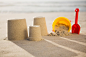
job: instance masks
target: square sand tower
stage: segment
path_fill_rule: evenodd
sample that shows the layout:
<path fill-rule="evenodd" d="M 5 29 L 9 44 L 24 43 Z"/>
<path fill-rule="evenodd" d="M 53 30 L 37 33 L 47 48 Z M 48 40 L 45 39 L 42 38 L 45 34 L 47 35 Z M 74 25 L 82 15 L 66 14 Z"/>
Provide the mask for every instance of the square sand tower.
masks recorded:
<path fill-rule="evenodd" d="M 14 20 L 8 20 L 8 40 L 22 40 L 28 38 L 28 34 L 27 30 L 26 19 L 18 19 Z"/>

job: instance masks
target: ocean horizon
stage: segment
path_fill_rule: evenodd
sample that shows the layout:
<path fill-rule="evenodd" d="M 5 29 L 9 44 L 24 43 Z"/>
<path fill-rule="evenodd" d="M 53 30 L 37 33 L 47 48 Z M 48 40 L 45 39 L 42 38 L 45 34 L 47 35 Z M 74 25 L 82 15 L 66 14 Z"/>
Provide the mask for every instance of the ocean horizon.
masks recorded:
<path fill-rule="evenodd" d="M 86 12 L 86 0 L 78 0 L 74 1 L 76 0 L 70 0 L 72 1 L 68 0 L 63 1 L 65 0 L 58 1 L 60 0 L 42 0 L 44 1 L 40 0 L 34 0 L 30 1 L 26 0 L 14 0 L 16 1 L 12 0 L 0 0 L 0 13 L 12 13 L 10 12 L 14 13 L 18 12 L 16 13 L 23 13 L 36 12 L 74 12 L 75 8 L 79 8 L 80 10 L 80 12 Z"/>

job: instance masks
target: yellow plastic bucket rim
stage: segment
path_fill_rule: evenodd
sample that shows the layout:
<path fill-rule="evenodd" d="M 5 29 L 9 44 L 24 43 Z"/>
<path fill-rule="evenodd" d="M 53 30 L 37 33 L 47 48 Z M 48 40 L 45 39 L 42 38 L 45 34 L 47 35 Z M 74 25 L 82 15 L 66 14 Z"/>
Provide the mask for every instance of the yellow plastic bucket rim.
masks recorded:
<path fill-rule="evenodd" d="M 66 19 L 69 23 L 69 28 L 68 32 L 70 32 L 71 28 L 71 21 L 67 18 L 63 17 L 59 17 L 55 19 L 52 25 L 52 31 L 55 32 L 55 29 L 54 29 L 56 22 L 57 19 Z"/>

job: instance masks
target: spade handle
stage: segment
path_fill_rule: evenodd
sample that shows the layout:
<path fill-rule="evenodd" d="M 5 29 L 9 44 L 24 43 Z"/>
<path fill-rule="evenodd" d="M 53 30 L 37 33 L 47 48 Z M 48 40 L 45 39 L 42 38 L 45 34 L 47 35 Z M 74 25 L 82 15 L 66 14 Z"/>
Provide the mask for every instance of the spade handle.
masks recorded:
<path fill-rule="evenodd" d="M 78 15 L 79 9 L 77 7 L 75 10 L 76 14 L 75 19 L 75 24 L 79 23 L 78 22 Z"/>

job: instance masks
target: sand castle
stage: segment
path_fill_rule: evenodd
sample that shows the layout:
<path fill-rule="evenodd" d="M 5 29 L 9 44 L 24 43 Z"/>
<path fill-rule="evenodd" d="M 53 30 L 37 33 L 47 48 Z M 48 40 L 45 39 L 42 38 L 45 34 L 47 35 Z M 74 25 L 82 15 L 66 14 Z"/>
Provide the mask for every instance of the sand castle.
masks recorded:
<path fill-rule="evenodd" d="M 11 40 L 22 40 L 27 38 L 32 41 L 38 41 L 42 40 L 42 36 L 47 35 L 48 34 L 46 24 L 45 17 L 36 17 L 35 19 L 34 17 L 34 22 L 33 26 L 30 26 L 29 29 L 29 39 L 28 36 L 26 22 L 26 20 L 24 19 L 12 20 L 8 20 L 8 39 Z"/>
<path fill-rule="evenodd" d="M 34 26 L 30 26 L 29 29 L 29 38 L 28 39 L 32 41 L 38 41 L 42 40 L 41 32 L 40 27 L 41 26 L 35 25 Z"/>
<path fill-rule="evenodd" d="M 34 22 L 33 26 L 30 26 L 29 29 L 29 40 L 35 41 L 39 41 L 42 40 L 42 36 L 44 36 L 48 34 L 47 29 L 45 18 L 46 17 L 36 17 L 34 18 Z"/>
<path fill-rule="evenodd" d="M 57 23 L 59 24 L 56 24 L 54 29 L 56 30 L 52 33 L 48 34 L 47 29 L 45 18 L 46 17 L 36 17 L 34 18 L 34 22 L 33 26 L 30 26 L 29 29 L 29 39 L 28 36 L 27 29 L 26 20 L 24 19 L 12 20 L 8 20 L 8 39 L 11 40 L 20 40 L 27 39 L 27 38 L 32 41 L 38 41 L 42 40 L 42 36 L 47 36 L 45 35 L 52 36 L 66 36 L 71 34 L 69 32 L 68 34 L 69 26 L 66 25 L 61 23 L 62 24 Z"/>
<path fill-rule="evenodd" d="M 41 30 L 41 34 L 42 36 L 46 36 L 48 34 L 47 29 L 45 18 L 46 17 L 35 17 L 34 20 L 34 25 L 40 25 Z"/>
<path fill-rule="evenodd" d="M 18 19 L 14 20 L 8 20 L 8 40 L 22 40 L 28 38 L 27 28 L 26 21 L 25 19 Z"/>

